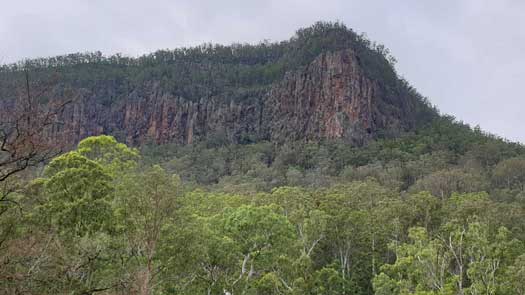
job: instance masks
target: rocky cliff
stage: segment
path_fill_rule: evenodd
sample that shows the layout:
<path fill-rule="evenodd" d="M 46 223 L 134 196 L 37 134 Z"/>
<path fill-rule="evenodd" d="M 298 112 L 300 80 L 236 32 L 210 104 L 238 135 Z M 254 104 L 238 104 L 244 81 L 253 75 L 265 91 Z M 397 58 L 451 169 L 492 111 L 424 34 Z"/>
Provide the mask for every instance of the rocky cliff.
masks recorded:
<path fill-rule="evenodd" d="M 381 83 L 366 76 L 361 68 L 358 58 L 352 50 L 344 50 L 320 55 L 302 71 L 288 73 L 283 81 L 276 84 L 267 95 L 265 102 L 264 122 L 266 123 L 265 129 L 269 131 L 269 138 L 284 140 L 288 138 L 295 139 L 301 138 L 312 139 L 343 139 L 355 142 L 362 142 L 376 135 L 378 130 L 388 130 L 392 132 L 399 132 L 410 129 L 414 124 L 413 111 L 402 97 L 389 97 L 383 90 Z"/>
<path fill-rule="evenodd" d="M 47 138 L 73 145 L 86 136 L 108 133 L 129 144 L 138 145 L 150 142 L 187 144 L 206 139 L 243 143 L 265 140 L 275 141 L 340 139 L 353 144 L 362 144 L 375 137 L 396 135 L 414 129 L 417 124 L 432 117 L 432 111 L 421 97 L 409 85 L 398 78 L 382 48 L 375 48 L 344 26 L 322 23 L 298 31 L 294 38 L 280 43 L 239 46 L 207 46 L 169 51 L 161 51 L 135 59 L 118 56 L 104 57 L 99 53 L 71 55 L 33 61 L 31 65 L 24 64 L 22 68 L 16 65 L 0 67 L 0 94 L 3 98 L 13 96 L 12 85 L 16 85 L 17 77 L 30 66 L 32 76 L 49 79 L 55 71 L 60 73 L 59 82 L 44 101 L 67 99 L 74 93 L 75 101 L 66 108 L 59 119 L 60 123 L 48 131 Z M 8 109 L 8 99 L 2 99 L 3 109 Z"/>
<path fill-rule="evenodd" d="M 49 136 L 58 140 L 74 143 L 87 136 L 101 134 L 112 134 L 131 144 L 139 145 L 148 142 L 165 143 L 172 142 L 188 144 L 212 135 L 225 137 L 232 142 L 243 142 L 263 139 L 277 141 L 305 139 L 310 140 L 341 139 L 354 143 L 362 143 L 375 136 L 379 130 L 397 133 L 408 130 L 415 125 L 413 111 L 404 97 L 389 97 L 380 81 L 369 78 L 364 73 L 357 57 L 353 51 L 349 49 L 320 54 L 314 61 L 299 70 L 287 72 L 284 78 L 259 91 L 251 93 L 250 99 L 239 101 L 224 99 L 224 95 L 202 98 L 196 101 L 173 95 L 163 90 L 157 82 L 149 82 L 134 88 L 123 98 L 109 104 L 103 102 L 113 95 L 113 83 L 99 83 L 92 89 L 79 89 L 78 99 L 67 107 L 60 119 L 62 125 L 50 132 Z"/>

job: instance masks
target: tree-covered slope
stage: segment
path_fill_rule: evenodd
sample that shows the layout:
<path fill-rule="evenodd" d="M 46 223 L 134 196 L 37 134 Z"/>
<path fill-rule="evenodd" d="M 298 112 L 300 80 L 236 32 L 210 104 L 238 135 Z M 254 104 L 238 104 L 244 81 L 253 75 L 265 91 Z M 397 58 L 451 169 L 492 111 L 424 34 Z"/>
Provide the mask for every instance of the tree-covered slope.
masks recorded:
<path fill-rule="evenodd" d="M 522 146 L 508 143 L 452 121 L 443 120 L 409 137 L 377 141 L 365 147 L 352 147 L 341 142 L 309 143 L 297 142 L 282 146 L 265 143 L 217 146 L 216 140 L 192 145 L 150 146 L 141 152 L 131 149 L 108 136 L 91 137 L 82 141 L 76 149 L 53 159 L 36 180 L 11 179 L 3 183 L 0 223 L 2 238 L 0 245 L 0 289 L 9 294 L 287 294 L 395 294 L 522 294 L 525 247 L 525 224 L 524 189 L 525 153 Z"/>

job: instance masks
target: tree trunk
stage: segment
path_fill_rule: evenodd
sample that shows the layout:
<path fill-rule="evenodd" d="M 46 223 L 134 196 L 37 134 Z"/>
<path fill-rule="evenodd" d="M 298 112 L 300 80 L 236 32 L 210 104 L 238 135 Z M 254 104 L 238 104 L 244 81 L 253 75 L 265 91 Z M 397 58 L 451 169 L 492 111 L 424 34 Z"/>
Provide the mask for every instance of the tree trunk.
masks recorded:
<path fill-rule="evenodd" d="M 153 264 L 152 257 L 148 257 L 147 267 L 143 270 L 141 276 L 142 276 L 141 280 L 140 291 L 140 295 L 150 295 L 151 293 L 151 283 L 153 271 Z"/>

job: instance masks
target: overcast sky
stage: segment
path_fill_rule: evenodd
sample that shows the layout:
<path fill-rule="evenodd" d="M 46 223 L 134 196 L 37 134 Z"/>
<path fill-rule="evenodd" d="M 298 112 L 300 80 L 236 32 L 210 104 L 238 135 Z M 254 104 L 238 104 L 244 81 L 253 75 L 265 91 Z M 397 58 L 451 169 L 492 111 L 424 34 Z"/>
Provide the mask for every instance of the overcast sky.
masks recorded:
<path fill-rule="evenodd" d="M 161 49 L 195 45 L 205 42 L 221 43 L 244 42 L 254 43 L 266 39 L 273 41 L 288 39 L 297 28 L 312 25 L 316 20 L 341 21 L 358 32 L 366 32 L 370 39 L 385 44 L 398 60 L 397 71 L 443 112 L 450 114 L 472 125 L 479 125 L 485 130 L 515 141 L 525 142 L 525 95 L 525 0 L 519 0 L 339 0 L 303 1 L 295 0 L 214 0 L 150 0 L 146 1 L 120 0 L 26 0 L 22 1 L 3 1 L 0 11 L 0 61 L 6 63 L 28 58 L 98 50 L 106 54 L 119 52 L 133 56 Z"/>

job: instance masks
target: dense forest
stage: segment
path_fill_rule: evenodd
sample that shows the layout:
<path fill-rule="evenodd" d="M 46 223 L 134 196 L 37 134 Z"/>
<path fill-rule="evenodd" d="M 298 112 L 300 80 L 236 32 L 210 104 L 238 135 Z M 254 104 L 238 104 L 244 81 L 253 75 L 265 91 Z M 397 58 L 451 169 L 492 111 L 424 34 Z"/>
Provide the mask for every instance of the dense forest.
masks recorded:
<path fill-rule="evenodd" d="M 4 66 L 0 72 L 1 88 L 17 81 L 14 77 L 30 70 L 34 78 L 48 79 L 52 68 L 60 68 L 61 78 L 80 81 L 76 75 L 96 79 L 150 79 L 156 75 L 169 87 L 189 98 L 198 98 L 214 87 L 244 87 L 253 89 L 272 82 L 287 69 L 301 66 L 324 50 L 333 50 L 334 40 L 352 41 L 371 72 L 394 91 L 407 91 L 422 104 L 426 121 L 413 131 L 394 138 L 378 138 L 362 146 L 351 145 L 342 140 L 234 143 L 214 136 L 189 145 L 171 144 L 130 147 L 108 135 L 84 138 L 74 150 L 49 152 L 48 147 L 35 144 L 34 133 L 20 130 L 36 128 L 33 116 L 25 114 L 19 122 L 2 122 L 0 163 L 0 200 L 0 294 L 219 294 L 468 295 L 525 295 L 525 148 L 462 123 L 449 116 L 440 115 L 412 88 L 398 79 L 386 49 L 371 43 L 341 25 L 323 23 L 299 31 L 291 41 L 256 45 L 210 46 L 159 52 L 136 59 L 98 54 L 77 55 L 30 61 L 23 64 Z M 169 63 L 187 64 L 207 58 L 217 58 L 206 77 L 191 76 L 203 71 L 175 72 Z M 352 38 L 318 34 L 332 41 L 304 37 L 327 27 L 333 32 L 345 32 Z M 311 43 L 295 53 L 288 49 L 307 40 Z M 257 56 L 271 57 L 272 63 L 258 62 Z M 7 137 L 5 130 L 15 130 Z"/>
<path fill-rule="evenodd" d="M 205 44 L 200 46 L 170 50 L 160 50 L 153 53 L 134 58 L 118 54 L 107 57 L 100 52 L 78 53 L 48 58 L 30 59 L 7 65 L 0 65 L 0 76 L 4 83 L 15 81 L 24 70 L 29 70 L 37 79 L 44 79 L 59 74 L 61 83 L 71 82 L 80 83 L 87 87 L 99 80 L 110 81 L 119 84 L 131 84 L 146 81 L 161 81 L 164 87 L 177 95 L 190 99 L 198 99 L 222 92 L 238 92 L 239 88 L 255 90 L 282 78 L 286 72 L 295 70 L 308 64 L 321 53 L 351 48 L 355 50 L 364 64 L 364 69 L 381 80 L 391 83 L 390 87 L 395 87 L 396 77 L 394 68 L 395 60 L 385 46 L 369 41 L 365 34 L 359 35 L 343 24 L 319 22 L 310 27 L 301 29 L 289 40 L 278 42 L 265 41 L 258 44 L 235 44 L 231 45 Z"/>
<path fill-rule="evenodd" d="M 75 150 L 55 157 L 35 179 L 11 178 L 2 183 L 1 224 L 2 229 L 0 283 L 6 294 L 396 294 L 524 294 L 525 254 L 525 173 L 525 149 L 445 118 L 413 135 L 393 140 L 378 141 L 359 149 L 338 142 L 306 143 L 278 146 L 265 142 L 248 145 L 218 145 L 213 141 L 191 146 L 147 146 L 139 150 L 128 147 L 109 136 L 90 137 L 82 141 Z"/>

